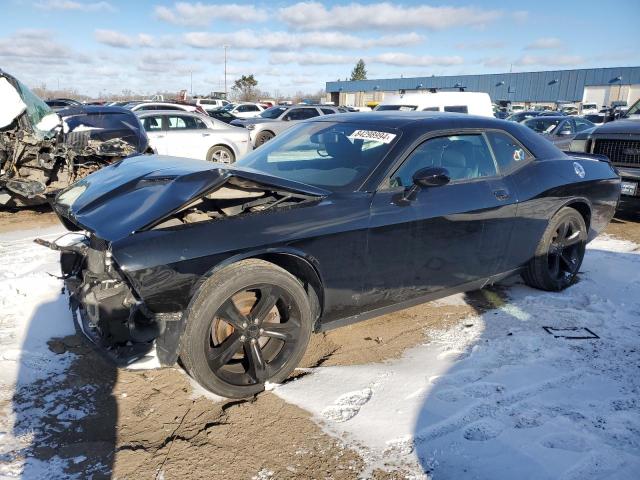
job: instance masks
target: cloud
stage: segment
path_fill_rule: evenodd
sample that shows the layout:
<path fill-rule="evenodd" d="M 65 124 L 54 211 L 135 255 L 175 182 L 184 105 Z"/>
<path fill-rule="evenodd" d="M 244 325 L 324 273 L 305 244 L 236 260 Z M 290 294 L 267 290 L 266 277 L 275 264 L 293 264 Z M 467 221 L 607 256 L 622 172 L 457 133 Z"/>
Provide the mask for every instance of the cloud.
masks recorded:
<path fill-rule="evenodd" d="M 382 53 L 371 58 L 369 61 L 388 65 L 399 66 L 446 66 L 459 65 L 465 62 L 461 56 L 451 56 L 439 57 L 427 55 L 419 56 L 402 53 Z"/>
<path fill-rule="evenodd" d="M 97 42 L 116 48 L 127 49 L 131 49 L 137 47 L 157 47 L 170 48 L 176 41 L 170 36 L 164 36 L 159 38 L 145 33 L 140 33 L 136 35 L 128 35 L 124 33 L 112 30 L 98 29 L 93 33 Z"/>
<path fill-rule="evenodd" d="M 353 3 L 328 7 L 318 2 L 309 1 L 297 3 L 280 9 L 279 16 L 290 28 L 298 30 L 310 30 L 347 28 L 351 30 L 365 30 L 369 29 L 384 30 L 405 30 L 409 28 L 419 28 L 433 30 L 441 30 L 454 27 L 473 26 L 481 27 L 502 17 L 504 12 L 497 10 L 485 10 L 474 7 L 458 7 L 406 6 L 383 2 L 367 4 Z"/>
<path fill-rule="evenodd" d="M 526 55 L 521 57 L 514 62 L 514 65 L 519 66 L 562 67 L 577 66 L 585 63 L 585 58 L 577 55 L 558 55 L 540 56 Z"/>
<path fill-rule="evenodd" d="M 159 19 L 174 24 L 186 26 L 207 26 L 214 20 L 222 20 L 240 23 L 260 22 L 269 19 L 269 13 L 252 5 L 230 4 L 204 4 L 200 2 L 193 3 L 187 2 L 176 2 L 172 8 L 161 6 L 155 7 L 155 16 Z"/>
<path fill-rule="evenodd" d="M 410 33 L 395 35 L 384 35 L 376 38 L 366 39 L 352 35 L 339 32 L 308 32 L 303 34 L 280 31 L 262 31 L 242 30 L 237 32 L 227 33 L 191 32 L 184 35 L 184 40 L 187 45 L 198 48 L 219 48 L 226 44 L 236 48 L 280 50 L 296 50 L 310 47 L 332 49 L 365 49 L 377 47 L 393 47 L 415 45 L 424 41 L 424 37 L 416 33 Z"/>
<path fill-rule="evenodd" d="M 509 65 L 509 61 L 506 57 L 500 56 L 493 56 L 495 57 L 490 57 L 484 58 L 480 60 L 482 64 L 486 67 L 500 67 L 504 66 Z"/>
<path fill-rule="evenodd" d="M 506 47 L 506 43 L 502 41 L 476 41 L 478 42 L 459 43 L 455 45 L 455 48 L 463 50 L 470 49 L 476 50 L 481 49 L 498 49 Z"/>
<path fill-rule="evenodd" d="M 547 49 L 556 49 L 562 47 L 562 42 L 560 39 L 553 37 L 542 37 L 529 44 L 525 48 L 526 50 Z"/>
<path fill-rule="evenodd" d="M 511 13 L 511 15 L 514 20 L 519 23 L 523 23 L 529 20 L 529 12 L 527 11 L 516 11 Z"/>
<path fill-rule="evenodd" d="M 0 38 L 0 58 L 5 58 L 18 59 L 26 63 L 31 62 L 35 60 L 56 62 L 65 61 L 74 57 L 74 53 L 66 46 L 61 44 L 54 39 L 51 32 L 43 30 L 28 29 L 30 30 L 19 30 L 9 37 Z"/>
<path fill-rule="evenodd" d="M 427 55 L 414 55 L 398 52 L 397 53 L 389 52 L 376 55 L 363 57 L 366 63 L 375 63 L 396 66 L 419 66 L 419 67 L 460 65 L 464 62 L 463 58 L 458 56 L 439 57 Z M 292 52 L 276 52 L 271 55 L 269 61 L 272 64 L 278 64 L 297 63 L 303 65 L 308 65 L 355 64 L 360 57 L 359 55 L 325 54 L 313 53 L 307 53 L 303 54 Z"/>
<path fill-rule="evenodd" d="M 104 1 L 92 2 L 85 2 L 70 0 L 44 0 L 33 3 L 35 7 L 44 10 L 80 11 L 85 12 L 94 12 L 98 11 L 115 12 L 116 8 L 108 2 Z"/>

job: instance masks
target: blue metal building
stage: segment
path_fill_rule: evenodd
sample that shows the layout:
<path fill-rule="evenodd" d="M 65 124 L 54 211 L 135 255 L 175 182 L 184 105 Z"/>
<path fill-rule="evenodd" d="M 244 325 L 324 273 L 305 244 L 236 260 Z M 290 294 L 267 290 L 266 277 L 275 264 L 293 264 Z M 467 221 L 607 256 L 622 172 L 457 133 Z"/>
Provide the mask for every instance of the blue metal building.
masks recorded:
<path fill-rule="evenodd" d="M 590 100 L 602 104 L 606 102 L 603 96 L 617 100 L 635 101 L 640 95 L 640 67 L 603 68 L 490 74 L 450 76 L 435 76 L 348 81 L 326 82 L 326 90 L 332 101 L 349 104 L 341 100 L 350 98 L 348 94 L 358 94 L 365 101 L 376 100 L 377 92 L 397 93 L 402 90 L 408 91 L 425 90 L 432 88 L 447 88 L 464 87 L 468 91 L 488 92 L 493 102 L 508 100 L 514 102 L 581 102 L 591 90 L 597 98 Z"/>

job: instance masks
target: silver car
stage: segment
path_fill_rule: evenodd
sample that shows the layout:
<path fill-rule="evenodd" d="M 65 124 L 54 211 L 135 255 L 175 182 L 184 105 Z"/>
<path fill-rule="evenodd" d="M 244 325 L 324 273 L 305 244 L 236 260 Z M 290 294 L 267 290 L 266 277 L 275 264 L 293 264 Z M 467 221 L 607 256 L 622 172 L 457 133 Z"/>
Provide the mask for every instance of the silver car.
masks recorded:
<path fill-rule="evenodd" d="M 562 150 L 568 150 L 571 142 L 577 133 L 595 126 L 592 122 L 583 118 L 558 115 L 560 116 L 540 116 L 528 119 L 522 122 L 526 126 L 545 137 Z"/>
<path fill-rule="evenodd" d="M 270 108 L 262 112 L 259 116 L 247 119 L 238 119 L 231 122 L 232 125 L 242 126 L 249 130 L 251 139 L 255 149 L 290 127 L 291 125 L 307 119 L 323 115 L 341 113 L 337 107 L 321 105 L 315 106 L 302 105 L 284 106 L 279 105 Z"/>
<path fill-rule="evenodd" d="M 253 149 L 247 129 L 232 126 L 210 117 L 184 111 L 145 111 L 136 113 L 147 134 L 150 145 L 155 153 L 159 154 L 205 160 L 223 163 L 232 163 Z"/>

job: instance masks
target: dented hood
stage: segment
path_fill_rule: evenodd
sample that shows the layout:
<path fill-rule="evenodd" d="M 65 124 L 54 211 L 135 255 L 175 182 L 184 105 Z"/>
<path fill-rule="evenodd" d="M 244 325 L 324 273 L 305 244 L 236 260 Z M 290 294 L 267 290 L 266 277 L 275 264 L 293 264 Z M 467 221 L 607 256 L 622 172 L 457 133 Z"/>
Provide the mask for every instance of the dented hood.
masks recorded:
<path fill-rule="evenodd" d="M 243 169 L 216 163 L 168 156 L 147 155 L 128 158 L 106 167 L 82 179 L 58 194 L 52 206 L 65 225 L 72 230 L 84 229 L 92 232 L 102 239 L 114 241 L 153 224 L 171 214 L 202 195 L 219 187 L 233 177 L 246 180 L 276 190 L 296 192 L 320 197 L 325 196 L 330 192 L 312 186 L 269 175 L 250 169 Z"/>

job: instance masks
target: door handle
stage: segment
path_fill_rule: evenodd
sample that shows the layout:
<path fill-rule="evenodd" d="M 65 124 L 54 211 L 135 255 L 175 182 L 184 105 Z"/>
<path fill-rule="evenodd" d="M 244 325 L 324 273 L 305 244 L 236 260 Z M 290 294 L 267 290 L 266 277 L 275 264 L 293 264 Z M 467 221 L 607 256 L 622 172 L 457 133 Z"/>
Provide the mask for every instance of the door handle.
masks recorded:
<path fill-rule="evenodd" d="M 210 136 L 210 134 L 208 133 L 203 133 L 202 136 L 205 137 Z"/>
<path fill-rule="evenodd" d="M 493 192 L 495 197 L 499 200 L 502 201 L 507 200 L 510 196 L 509 192 L 507 190 L 499 189 L 501 190 L 496 190 Z"/>
<path fill-rule="evenodd" d="M 162 135 L 158 135 L 154 138 L 163 138 L 166 136 Z"/>

